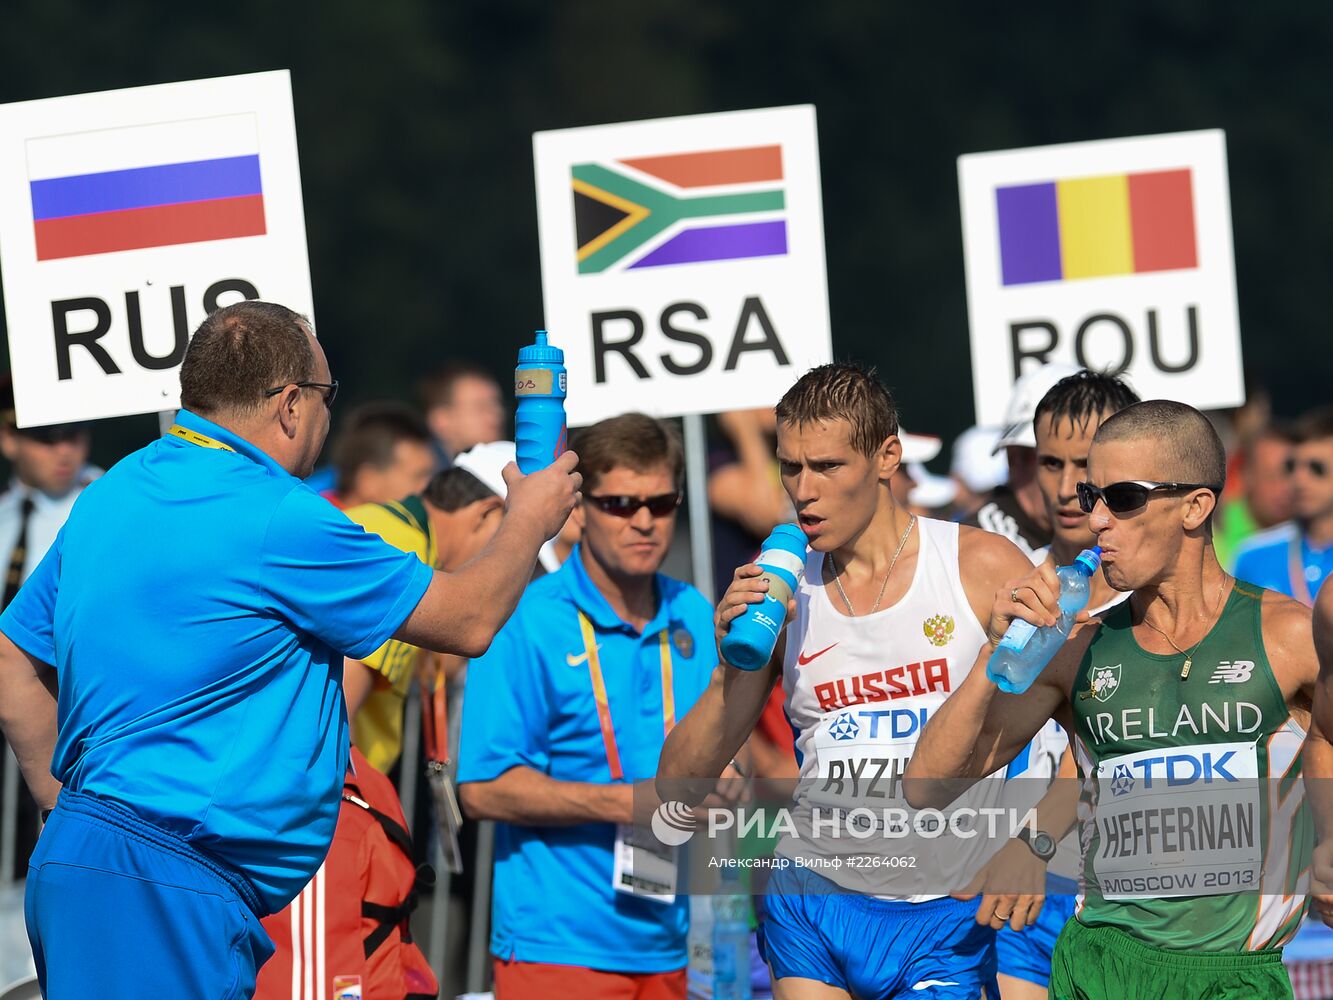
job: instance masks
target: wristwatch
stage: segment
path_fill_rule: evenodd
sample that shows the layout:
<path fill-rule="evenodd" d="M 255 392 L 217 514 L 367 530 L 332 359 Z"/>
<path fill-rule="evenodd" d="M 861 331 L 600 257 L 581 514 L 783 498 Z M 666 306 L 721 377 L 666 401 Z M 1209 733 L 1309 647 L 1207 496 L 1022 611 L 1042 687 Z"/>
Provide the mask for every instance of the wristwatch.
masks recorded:
<path fill-rule="evenodd" d="M 1016 835 L 1016 839 L 1023 841 L 1038 858 L 1045 862 L 1049 862 L 1056 852 L 1057 845 L 1055 839 L 1049 834 L 1043 831 L 1031 831 L 1029 827 L 1023 826 Z"/>

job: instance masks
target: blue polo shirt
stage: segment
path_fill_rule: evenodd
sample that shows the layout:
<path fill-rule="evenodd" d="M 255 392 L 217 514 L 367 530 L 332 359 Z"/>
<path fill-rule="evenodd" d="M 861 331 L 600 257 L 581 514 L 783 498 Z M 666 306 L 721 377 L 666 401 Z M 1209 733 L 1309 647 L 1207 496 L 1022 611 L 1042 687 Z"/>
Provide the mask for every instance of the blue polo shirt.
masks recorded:
<path fill-rule="evenodd" d="M 1293 556 L 1305 579 L 1304 591 L 1312 599 L 1333 572 L 1333 545 L 1320 549 L 1313 546 L 1295 523 L 1285 523 L 1253 536 L 1238 546 L 1234 574 L 1238 579 L 1291 596 L 1296 596 L 1296 589 L 1291 578 Z"/>
<path fill-rule="evenodd" d="M 392 635 L 413 610 L 431 581 L 431 568 L 354 524 L 260 450 L 210 421 L 182 409 L 176 421 L 236 450 L 211 449 L 169 435 L 128 456 L 84 491 L 52 548 L 0 620 L 0 630 L 20 647 L 57 670 L 59 735 L 51 771 L 67 788 L 116 801 L 227 864 L 251 882 L 263 906 L 277 912 L 309 881 L 328 851 L 337 815 L 349 741 L 340 681 L 343 655 L 363 659 Z"/>
<path fill-rule="evenodd" d="M 656 575 L 658 610 L 641 634 L 619 618 L 589 578 L 578 546 L 560 569 L 532 583 L 485 656 L 468 667 L 462 722 L 458 781 L 491 781 L 515 766 L 527 766 L 560 781 L 612 784 L 577 614 L 581 609 L 593 625 L 625 782 L 654 777 L 664 737 L 659 636 L 666 628 L 670 642 L 676 718 L 678 722 L 703 692 L 717 663 L 710 605 L 695 588 L 661 574 Z M 682 894 L 670 905 L 632 897 L 612 890 L 614 825 L 600 822 L 554 828 L 497 823 L 491 950 L 498 958 L 647 973 L 677 970 L 687 963 L 688 899 Z"/>

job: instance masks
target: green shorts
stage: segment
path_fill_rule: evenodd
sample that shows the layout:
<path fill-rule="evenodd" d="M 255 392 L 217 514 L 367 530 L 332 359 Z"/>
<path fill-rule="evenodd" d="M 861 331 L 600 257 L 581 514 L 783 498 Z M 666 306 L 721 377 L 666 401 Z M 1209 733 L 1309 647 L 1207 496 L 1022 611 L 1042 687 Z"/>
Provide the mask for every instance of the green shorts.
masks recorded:
<path fill-rule="evenodd" d="M 1136 1000 L 1143 998 L 1206 998 L 1212 1000 L 1291 1000 L 1292 989 L 1278 949 L 1237 953 L 1197 953 L 1161 950 L 1142 943 L 1115 927 L 1086 927 L 1075 918 L 1067 922 L 1055 945 L 1048 996 L 1053 1000 Z"/>

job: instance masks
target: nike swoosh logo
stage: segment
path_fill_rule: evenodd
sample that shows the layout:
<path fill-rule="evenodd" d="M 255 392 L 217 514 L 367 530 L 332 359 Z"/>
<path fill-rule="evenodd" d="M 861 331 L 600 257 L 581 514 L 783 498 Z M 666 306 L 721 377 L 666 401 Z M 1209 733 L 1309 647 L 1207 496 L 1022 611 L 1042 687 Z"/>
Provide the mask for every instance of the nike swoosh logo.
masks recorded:
<path fill-rule="evenodd" d="M 798 665 L 802 666 L 806 665 L 833 648 L 839 643 L 835 643 L 824 649 L 809 655 L 802 653 L 798 655 Z"/>
<path fill-rule="evenodd" d="M 566 655 L 566 659 L 569 666 L 576 667 L 585 662 L 589 655 L 586 651 L 577 655 L 571 653 Z M 594 652 L 600 649 L 601 644 L 596 644 L 593 648 Z"/>
<path fill-rule="evenodd" d="M 919 982 L 912 986 L 913 991 L 920 991 L 937 986 L 952 986 L 959 985 L 957 982 L 928 979 Z"/>

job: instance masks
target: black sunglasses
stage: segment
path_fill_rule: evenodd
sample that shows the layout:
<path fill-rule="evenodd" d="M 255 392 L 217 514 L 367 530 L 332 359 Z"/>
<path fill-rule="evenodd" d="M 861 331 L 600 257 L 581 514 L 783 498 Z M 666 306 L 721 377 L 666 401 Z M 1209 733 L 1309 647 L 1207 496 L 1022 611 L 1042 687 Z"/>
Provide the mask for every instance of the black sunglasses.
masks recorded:
<path fill-rule="evenodd" d="M 266 390 L 264 394 L 265 398 L 271 397 L 283 391 L 289 385 L 294 385 L 300 388 L 316 388 L 325 390 L 323 394 L 325 406 L 331 410 L 338 393 L 339 382 L 335 380 L 330 383 L 307 381 L 290 383 Z"/>
<path fill-rule="evenodd" d="M 1286 475 L 1292 475 L 1300 467 L 1305 467 L 1314 477 L 1322 479 L 1328 475 L 1328 465 L 1323 461 L 1315 459 L 1308 459 L 1300 461 L 1294 458 L 1288 458 L 1284 464 Z"/>
<path fill-rule="evenodd" d="M 663 517 L 674 511 L 681 504 L 681 495 L 678 491 L 645 498 L 622 495 L 613 495 L 601 496 L 589 495 L 585 498 L 602 511 L 615 517 L 632 518 L 640 508 L 645 507 L 653 517 Z"/>
<path fill-rule="evenodd" d="M 1079 482 L 1076 487 L 1080 509 L 1085 513 L 1091 513 L 1100 499 L 1112 513 L 1121 514 L 1138 510 L 1146 505 L 1153 492 L 1185 491 L 1197 489 L 1206 489 L 1216 494 L 1220 493 L 1220 487 L 1207 484 L 1194 484 L 1170 482 L 1138 481 L 1122 481 L 1099 487 L 1087 482 Z"/>

